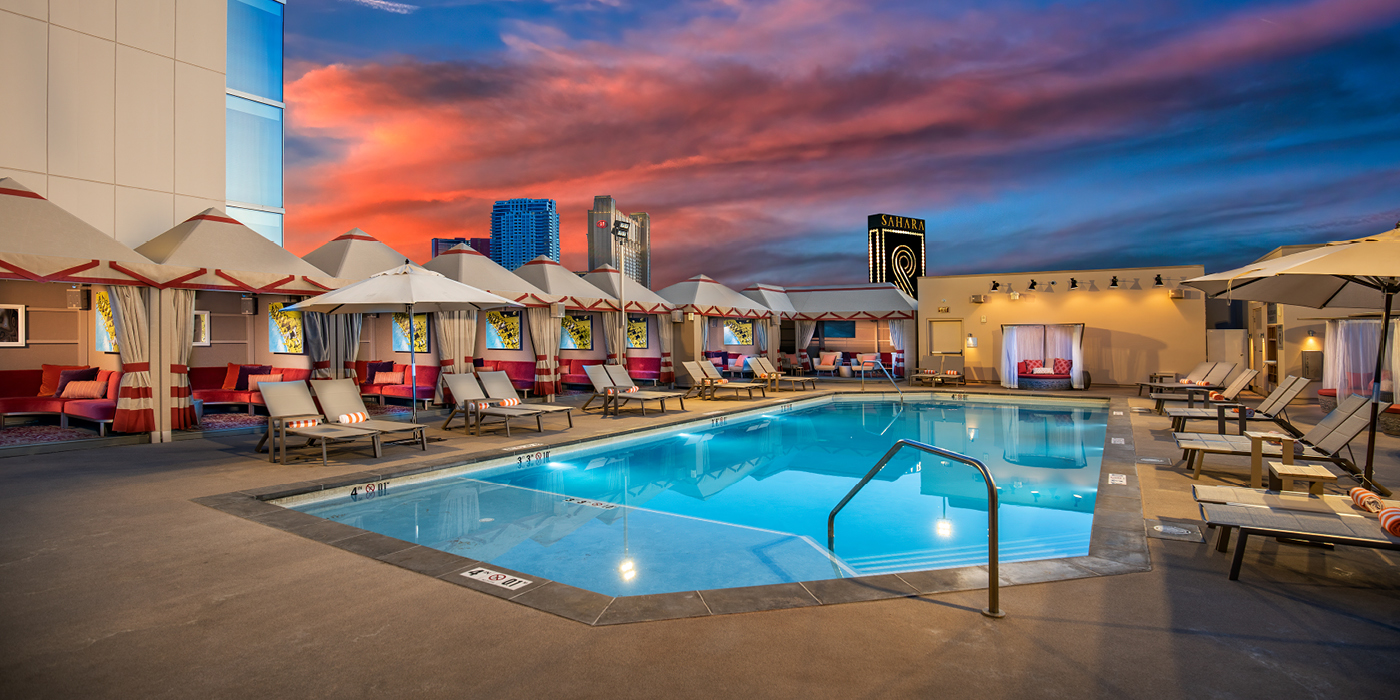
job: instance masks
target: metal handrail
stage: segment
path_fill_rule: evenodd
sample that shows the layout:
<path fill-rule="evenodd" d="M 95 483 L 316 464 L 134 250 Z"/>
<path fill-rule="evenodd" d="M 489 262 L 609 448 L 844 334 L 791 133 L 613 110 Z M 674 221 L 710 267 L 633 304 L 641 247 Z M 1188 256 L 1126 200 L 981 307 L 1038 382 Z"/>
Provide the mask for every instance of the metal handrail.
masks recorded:
<path fill-rule="evenodd" d="M 893 378 L 891 374 L 884 366 L 880 360 L 868 360 L 862 361 L 861 374 L 862 383 L 860 391 L 865 392 L 865 371 L 868 365 L 876 365 L 885 375 L 899 394 L 901 405 L 904 401 L 904 396 L 897 383 Z"/>
<path fill-rule="evenodd" d="M 1005 613 L 999 609 L 998 564 L 998 501 L 997 488 L 993 477 L 988 468 L 980 461 L 949 450 L 906 439 L 899 439 L 864 477 L 840 502 L 830 513 L 828 519 L 828 549 L 834 553 L 834 522 L 837 515 L 852 499 L 903 447 L 907 446 L 974 467 L 981 473 L 987 486 L 988 506 L 989 560 L 988 564 L 989 586 L 989 605 L 981 611 L 986 616 L 996 618 L 1004 617 Z"/>

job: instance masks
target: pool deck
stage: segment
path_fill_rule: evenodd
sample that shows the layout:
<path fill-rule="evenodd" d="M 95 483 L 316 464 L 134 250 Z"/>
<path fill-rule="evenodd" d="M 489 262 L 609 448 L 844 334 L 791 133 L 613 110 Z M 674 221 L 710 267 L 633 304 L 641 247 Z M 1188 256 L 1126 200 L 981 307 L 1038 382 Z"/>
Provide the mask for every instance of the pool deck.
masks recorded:
<path fill-rule="evenodd" d="M 359 480 L 356 476 L 458 462 L 515 445 L 572 440 L 750 407 L 748 401 L 687 402 L 688 412 L 657 417 L 577 417 L 574 430 L 463 438 L 459 431 L 428 449 L 389 448 L 382 461 L 347 452 L 326 468 L 310 461 L 275 466 L 250 451 L 256 436 L 239 435 L 0 459 L 0 578 L 10 603 L 0 615 L 0 689 L 5 697 L 479 696 L 484 697 L 928 697 L 933 696 L 1304 697 L 1359 691 L 1388 694 L 1400 680 L 1400 580 L 1395 553 L 1342 547 L 1329 551 L 1254 538 L 1239 582 L 1227 581 L 1228 558 L 1202 543 L 1145 538 L 1150 571 L 1035 583 L 1030 573 L 1004 581 L 1001 621 L 981 616 L 986 590 L 975 589 L 867 602 L 595 627 L 477 592 L 375 558 L 375 549 L 326 546 L 301 527 L 282 529 L 207 507 L 207 496 Z M 1109 431 L 1135 459 L 1125 460 L 1145 518 L 1167 522 L 1199 520 L 1165 417 L 1125 411 L 1126 423 Z M 1400 484 L 1400 439 L 1380 436 L 1377 479 Z M 1149 406 L 1129 388 L 1088 391 L 1131 406 Z M 1321 418 L 1316 406 L 1291 410 L 1300 426 Z M 1207 472 L 1200 483 L 1240 483 L 1237 475 Z M 852 383 L 823 382 L 822 389 L 852 390 Z M 1000 387 L 972 385 L 967 392 L 1000 393 Z M 400 559 L 432 558 L 406 549 Z M 1124 519 L 1117 529 L 1143 531 Z"/>

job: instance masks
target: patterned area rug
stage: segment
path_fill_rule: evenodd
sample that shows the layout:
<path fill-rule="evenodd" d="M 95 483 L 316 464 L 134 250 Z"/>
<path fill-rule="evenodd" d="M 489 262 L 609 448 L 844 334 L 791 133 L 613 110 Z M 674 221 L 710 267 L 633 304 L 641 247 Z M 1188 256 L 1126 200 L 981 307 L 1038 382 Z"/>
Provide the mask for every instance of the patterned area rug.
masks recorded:
<path fill-rule="evenodd" d="M 267 416 L 262 414 L 252 415 L 245 413 L 206 413 L 202 420 L 202 428 L 206 431 L 212 431 L 253 428 L 263 428 L 267 422 Z M 369 405 L 368 412 L 371 416 L 392 418 L 410 415 L 412 409 L 402 406 L 382 406 Z"/>
<path fill-rule="evenodd" d="M 92 439 L 98 437 L 97 431 L 74 428 L 62 428 L 57 426 L 43 425 L 34 425 L 30 426 L 13 426 L 0 430 L 0 447 L 7 447 L 20 445 L 59 442 Z"/>

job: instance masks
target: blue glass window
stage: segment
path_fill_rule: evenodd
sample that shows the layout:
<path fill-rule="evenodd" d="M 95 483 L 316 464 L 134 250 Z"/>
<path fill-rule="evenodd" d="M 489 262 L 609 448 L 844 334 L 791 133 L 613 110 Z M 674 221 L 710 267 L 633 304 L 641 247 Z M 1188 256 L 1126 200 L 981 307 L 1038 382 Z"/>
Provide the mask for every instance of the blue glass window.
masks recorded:
<path fill-rule="evenodd" d="M 283 102 L 283 27 L 284 5 L 273 0 L 228 0 L 227 87 L 277 102 Z"/>
<path fill-rule="evenodd" d="M 227 206 L 226 213 L 231 217 L 279 245 L 283 245 L 283 215 L 278 213 L 260 211 L 231 206 Z"/>
<path fill-rule="evenodd" d="M 279 208 L 283 207 L 283 110 L 276 107 L 226 94 L 226 145 L 227 151 L 226 196 L 228 200 Z"/>

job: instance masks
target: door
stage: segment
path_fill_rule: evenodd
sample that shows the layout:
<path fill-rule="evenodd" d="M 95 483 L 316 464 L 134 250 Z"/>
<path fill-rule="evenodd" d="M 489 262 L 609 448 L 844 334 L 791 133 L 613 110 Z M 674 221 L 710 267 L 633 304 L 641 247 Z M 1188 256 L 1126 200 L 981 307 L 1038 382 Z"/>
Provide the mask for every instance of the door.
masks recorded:
<path fill-rule="evenodd" d="M 961 319 L 935 319 L 929 321 L 929 334 L 928 355 L 920 357 L 920 369 L 942 370 L 947 369 L 963 370 L 962 356 L 965 339 Z"/>

